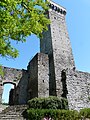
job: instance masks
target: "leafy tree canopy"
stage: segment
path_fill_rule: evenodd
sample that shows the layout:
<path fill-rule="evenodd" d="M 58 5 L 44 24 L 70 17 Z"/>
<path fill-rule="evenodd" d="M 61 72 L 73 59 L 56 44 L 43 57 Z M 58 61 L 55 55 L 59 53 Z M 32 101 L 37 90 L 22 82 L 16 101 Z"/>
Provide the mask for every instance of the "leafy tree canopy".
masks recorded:
<path fill-rule="evenodd" d="M 34 34 L 38 36 L 39 37 L 41 37 L 41 34 L 43 30 L 47 30 L 47 26 L 50 22 L 45 13 L 46 10 L 48 10 L 48 2 L 43 0 L 0 0 L 0 56 L 3 57 L 7 57 L 7 56 L 15 58 L 18 56 L 18 50 L 14 48 L 11 44 L 11 40 L 20 41 L 24 42 L 27 36 Z"/>

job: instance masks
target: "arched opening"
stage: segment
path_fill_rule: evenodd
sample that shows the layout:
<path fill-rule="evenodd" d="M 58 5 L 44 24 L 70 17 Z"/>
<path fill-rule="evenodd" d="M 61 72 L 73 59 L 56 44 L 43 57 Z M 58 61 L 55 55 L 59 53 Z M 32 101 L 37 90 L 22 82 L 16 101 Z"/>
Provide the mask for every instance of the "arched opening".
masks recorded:
<path fill-rule="evenodd" d="M 13 95 L 11 95 L 14 88 L 15 88 L 15 84 L 13 83 L 7 82 L 9 83 L 3 83 L 3 89 L 2 100 L 2 104 L 6 105 L 10 104 L 10 102 L 12 101 L 12 104 L 13 102 L 11 99 L 11 97 Z"/>

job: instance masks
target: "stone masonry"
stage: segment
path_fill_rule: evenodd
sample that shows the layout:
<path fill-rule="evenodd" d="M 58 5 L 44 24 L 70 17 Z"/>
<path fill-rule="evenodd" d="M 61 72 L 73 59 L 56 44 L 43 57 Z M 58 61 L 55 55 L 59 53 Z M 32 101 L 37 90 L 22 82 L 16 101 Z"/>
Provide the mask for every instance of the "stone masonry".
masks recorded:
<path fill-rule="evenodd" d="M 47 32 L 43 32 L 43 36 L 44 36 L 40 43 L 42 44 L 40 44 L 41 52 L 42 52 L 46 54 L 48 54 L 49 58 L 50 80 L 50 90 L 51 90 L 50 94 L 52 95 L 56 94 L 54 95 L 61 96 L 62 94 L 62 86 L 61 77 L 61 73 L 64 69 L 66 70 L 67 68 L 71 68 L 71 69 L 75 67 L 74 60 L 72 53 L 72 51 L 69 38 L 68 33 L 66 28 L 65 17 L 66 11 L 63 7 L 59 6 L 56 4 L 52 2 L 51 2 L 50 6 L 51 8 L 48 13 L 49 18 L 51 21 L 51 25 L 49 25 L 49 28 Z"/>
<path fill-rule="evenodd" d="M 14 86 L 15 89 L 16 87 L 17 86 L 19 82 L 21 77 L 22 77 L 22 70 L 11 68 L 3 67 L 4 76 L 2 76 L 4 77 L 0 76 L 0 104 L 2 100 L 3 89 L 3 85 L 7 83 L 12 83 Z"/>
<path fill-rule="evenodd" d="M 67 75 L 67 81 L 66 79 L 68 92 L 67 96 L 69 103 L 69 108 L 72 109 L 79 110 L 83 108 L 90 108 L 90 73 L 83 72 L 75 70 L 68 70 Z"/>
<path fill-rule="evenodd" d="M 30 62 L 28 66 L 28 74 L 29 72 L 28 81 L 28 100 L 33 98 L 36 97 L 48 97 L 49 95 L 49 68 L 48 55 L 42 53 L 38 53 Z"/>
<path fill-rule="evenodd" d="M 54 96 L 67 98 L 68 100 L 69 105 L 69 109 L 79 110 L 83 108 L 90 108 L 90 73 L 83 72 L 76 70 L 75 64 L 69 37 L 67 30 L 65 19 L 66 13 L 66 9 L 59 5 L 51 1 L 49 5 L 50 9 L 46 13 L 51 21 L 51 23 L 48 27 L 48 31 L 44 31 L 43 33 L 43 37 L 40 41 L 40 53 L 37 53 L 34 58 L 30 61 L 27 67 L 27 70 L 20 70 L 12 68 L 9 68 L 3 67 L 4 75 L 4 77 L 0 77 L 0 104 L 2 100 L 3 86 L 3 85 L 7 83 L 11 83 L 15 85 L 14 89 L 11 89 L 10 94 L 9 103 L 10 105 L 21 104 L 26 104 L 28 100 L 33 98 L 36 97 L 47 97 L 51 95 Z"/>

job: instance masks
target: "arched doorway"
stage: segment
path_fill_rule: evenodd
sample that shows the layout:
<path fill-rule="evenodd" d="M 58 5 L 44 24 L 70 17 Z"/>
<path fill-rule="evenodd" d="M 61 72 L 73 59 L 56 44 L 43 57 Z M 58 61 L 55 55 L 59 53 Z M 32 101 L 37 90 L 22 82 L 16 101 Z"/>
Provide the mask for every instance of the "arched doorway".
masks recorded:
<path fill-rule="evenodd" d="M 13 92 L 12 92 L 14 89 L 16 85 L 14 84 L 16 83 L 6 82 L 4 83 L 3 84 L 3 90 L 2 99 L 2 103 L 8 105 L 6 104 L 11 104 L 12 103 L 13 105 Z"/>

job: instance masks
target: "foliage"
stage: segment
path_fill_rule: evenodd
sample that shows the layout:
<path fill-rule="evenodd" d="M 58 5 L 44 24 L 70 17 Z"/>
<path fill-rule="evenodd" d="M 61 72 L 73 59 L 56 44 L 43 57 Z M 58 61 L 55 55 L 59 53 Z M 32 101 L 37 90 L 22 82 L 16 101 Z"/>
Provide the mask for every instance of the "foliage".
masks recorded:
<path fill-rule="evenodd" d="M 26 118 L 28 118 L 30 120 L 42 120 L 42 117 L 43 119 L 46 115 L 51 117 L 54 120 L 78 120 L 90 118 L 90 108 L 86 108 L 79 111 L 81 112 L 79 112 L 75 110 L 68 110 L 68 103 L 66 99 L 64 98 L 60 98 L 53 96 L 51 96 L 47 98 L 35 98 L 28 101 L 28 104 L 29 106 L 26 113 L 25 112 Z"/>
<path fill-rule="evenodd" d="M 35 98 L 28 101 L 29 107 L 29 108 L 40 109 L 68 109 L 68 101 L 64 98 L 60 98 L 53 96 L 51 96 L 47 98 Z"/>
<path fill-rule="evenodd" d="M 0 74 L 3 78 L 4 74 L 3 69 L 2 70 L 2 65 L 0 65 Z"/>
<path fill-rule="evenodd" d="M 31 109 L 27 110 L 28 115 L 28 119 L 31 120 L 40 120 L 46 116 L 46 115 L 50 116 L 53 120 L 79 120 L 79 116 L 77 111 L 64 110 L 60 110 L 48 109 Z"/>
<path fill-rule="evenodd" d="M 49 117 L 53 119 L 51 120 L 80 120 L 90 118 L 90 108 L 86 108 L 79 111 L 81 112 L 79 112 L 75 110 L 69 110 L 67 109 L 68 103 L 67 105 L 67 100 L 63 98 L 59 98 L 54 96 L 51 96 L 47 98 L 35 98 L 31 100 L 28 101 L 29 106 L 27 110 L 27 112 L 25 112 L 26 118 L 28 118 L 30 120 L 42 120 L 42 118 L 44 118 L 46 116 L 51 116 Z"/>
<path fill-rule="evenodd" d="M 38 36 L 39 37 L 41 37 L 41 34 L 43 30 L 47 30 L 47 26 L 50 22 L 48 18 L 47 20 L 47 15 L 45 13 L 46 10 L 48 10 L 48 2 L 43 0 L 0 0 L 0 56 L 5 57 L 9 57 L 16 58 L 18 55 L 19 54 L 17 49 L 16 49 L 11 45 L 11 41 L 14 40 L 18 42 L 19 41 L 20 41 L 24 42 L 26 39 L 26 37 L 32 34 L 34 34 Z M 0 70 L 1 72 L 1 67 Z"/>
<path fill-rule="evenodd" d="M 90 108 L 84 108 L 86 109 L 81 109 L 80 112 L 80 117 L 86 118 L 90 118 Z"/>
<path fill-rule="evenodd" d="M 50 116 L 53 120 L 83 120 L 81 119 L 86 120 L 88 117 L 90 120 L 90 108 L 87 108 L 80 110 L 80 112 L 73 110 L 67 110 L 53 109 L 30 109 L 30 107 L 27 111 L 27 118 L 30 120 L 40 120 L 46 116 L 46 115 Z"/>
<path fill-rule="evenodd" d="M 7 103 L 2 103 L 2 105 L 10 105 Z"/>

